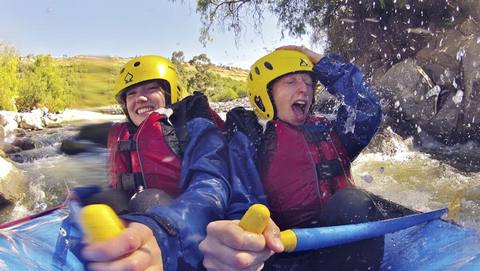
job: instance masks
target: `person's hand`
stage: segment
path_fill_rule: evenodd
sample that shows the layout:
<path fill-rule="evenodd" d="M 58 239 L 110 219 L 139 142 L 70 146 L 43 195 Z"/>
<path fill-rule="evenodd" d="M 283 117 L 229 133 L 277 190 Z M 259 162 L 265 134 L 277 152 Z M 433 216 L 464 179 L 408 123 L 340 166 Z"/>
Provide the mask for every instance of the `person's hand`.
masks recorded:
<path fill-rule="evenodd" d="M 98 270 L 138 270 L 159 271 L 163 270 L 162 253 L 150 228 L 141 223 L 131 222 L 119 236 L 107 241 L 93 244 L 89 242 L 82 252 L 82 256 L 89 261 L 88 269 L 93 271 Z"/>
<path fill-rule="evenodd" d="M 323 56 L 309 49 L 304 46 L 290 45 L 286 45 L 288 46 L 282 46 L 277 48 L 276 50 L 293 50 L 302 52 L 309 57 L 309 58 L 314 64 L 318 63 Z"/>
<path fill-rule="evenodd" d="M 223 270 L 227 271 L 234 270 L 262 270 L 264 263 L 272 254 L 282 252 L 284 248 L 279 236 L 280 230 L 271 219 L 262 235 L 248 232 L 243 230 L 238 224 L 238 220 L 232 221 L 226 220 L 211 222 L 207 227 L 207 236 L 200 244 L 200 250 L 204 255 L 203 265 L 208 270 Z"/>

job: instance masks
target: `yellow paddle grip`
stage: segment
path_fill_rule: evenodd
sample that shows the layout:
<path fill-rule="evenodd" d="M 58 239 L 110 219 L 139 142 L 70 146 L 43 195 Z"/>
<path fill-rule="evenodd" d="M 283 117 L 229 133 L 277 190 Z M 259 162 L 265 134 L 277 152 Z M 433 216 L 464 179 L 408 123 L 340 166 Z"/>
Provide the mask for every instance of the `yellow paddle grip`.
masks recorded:
<path fill-rule="evenodd" d="M 285 230 L 281 232 L 280 233 L 280 239 L 284 246 L 285 252 L 291 252 L 295 250 L 297 243 L 297 238 L 295 233 L 293 230 L 289 229 L 290 230 Z"/>
<path fill-rule="evenodd" d="M 253 204 L 247 211 L 242 218 L 239 224 L 244 230 L 254 233 L 258 234 L 262 234 L 267 225 L 270 217 L 270 213 L 267 207 L 261 204 Z M 281 232 L 280 234 L 280 238 L 284 246 L 286 252 L 291 252 L 295 250 L 297 243 L 297 239 L 296 235 L 294 231 L 289 229 Z"/>
<path fill-rule="evenodd" d="M 93 205 L 88 205 L 82 208 L 80 212 L 80 223 L 88 241 L 91 242 L 100 242 L 108 240 L 115 237 L 121 233 L 124 228 L 123 223 L 112 209 L 112 208 L 107 205 L 103 204 L 91 204 Z"/>
<path fill-rule="evenodd" d="M 270 217 L 270 213 L 268 209 L 265 205 L 259 204 L 255 204 L 250 206 L 240 221 L 239 226 L 246 231 L 258 234 L 262 234 L 267 225 Z"/>

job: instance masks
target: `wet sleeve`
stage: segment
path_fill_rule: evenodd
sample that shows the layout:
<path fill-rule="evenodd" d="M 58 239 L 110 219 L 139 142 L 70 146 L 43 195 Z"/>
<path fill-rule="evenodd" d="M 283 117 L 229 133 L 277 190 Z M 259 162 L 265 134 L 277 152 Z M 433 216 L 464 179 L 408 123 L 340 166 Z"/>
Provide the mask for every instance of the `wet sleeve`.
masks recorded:
<path fill-rule="evenodd" d="M 250 205 L 257 203 L 267 204 L 267 202 L 260 176 L 256 164 L 256 158 L 257 150 L 261 141 L 263 130 L 253 112 L 240 108 L 233 108 L 227 115 L 226 125 L 227 129 L 227 137 L 229 140 L 229 159 L 231 179 L 231 192 L 229 206 L 227 213 L 227 219 L 240 219 L 246 211 Z"/>
<path fill-rule="evenodd" d="M 325 86 L 327 91 L 339 99 L 341 104 L 338 110 L 336 118 L 333 122 L 334 128 L 348 152 L 352 160 L 367 146 L 375 134 L 380 124 L 382 117 L 381 107 L 378 98 L 370 86 L 366 84 L 363 73 L 354 65 L 350 63 L 345 63 L 338 55 L 330 54 L 320 60 L 314 67 L 314 76 Z"/>
<path fill-rule="evenodd" d="M 210 221 L 224 219 L 230 192 L 227 143 L 223 136 L 212 121 L 202 118 L 194 118 L 186 124 L 189 134 L 189 141 L 185 148 L 180 183 L 182 194 L 169 205 L 152 207 L 144 214 L 131 214 L 123 217 L 126 219 L 144 223 L 152 229 L 161 248 L 165 270 L 195 270 L 201 267 L 203 257 L 198 248 L 198 244 L 206 236 L 206 226 Z"/>

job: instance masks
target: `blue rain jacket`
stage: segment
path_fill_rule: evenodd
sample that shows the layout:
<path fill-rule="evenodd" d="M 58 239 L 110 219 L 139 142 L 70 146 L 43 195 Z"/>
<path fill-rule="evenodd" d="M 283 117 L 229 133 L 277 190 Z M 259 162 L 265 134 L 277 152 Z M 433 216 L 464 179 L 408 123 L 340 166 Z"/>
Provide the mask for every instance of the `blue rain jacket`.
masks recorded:
<path fill-rule="evenodd" d="M 128 214 L 121 217 L 125 219 L 142 223 L 151 228 L 162 251 L 164 270 L 195 270 L 201 268 L 203 258 L 197 246 L 205 237 L 207 224 L 211 221 L 230 218 L 225 216 L 229 202 L 230 195 L 233 186 L 229 182 L 228 150 L 226 141 L 213 122 L 203 118 L 196 118 L 186 123 L 189 136 L 189 141 L 186 146 L 182 162 L 182 168 L 180 180 L 181 195 L 168 205 L 152 207 L 144 213 L 138 214 Z"/>

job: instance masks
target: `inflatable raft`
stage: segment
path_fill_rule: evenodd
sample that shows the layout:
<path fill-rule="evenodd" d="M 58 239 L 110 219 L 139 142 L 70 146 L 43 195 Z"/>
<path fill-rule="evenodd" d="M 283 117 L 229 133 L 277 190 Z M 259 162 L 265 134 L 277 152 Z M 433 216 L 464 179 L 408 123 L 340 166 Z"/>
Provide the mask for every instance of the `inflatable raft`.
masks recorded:
<path fill-rule="evenodd" d="M 465 228 L 441 219 L 435 219 L 428 222 L 423 223 L 385 235 L 385 251 L 382 266 L 382 270 L 480 270 L 480 234 L 478 230 Z M 51 209 L 40 214 L 5 224 L 0 226 L 0 270 L 85 270 L 81 261 L 72 253 L 65 253 L 60 260 L 58 254 L 59 247 L 64 249 L 68 248 L 69 244 L 59 244 L 60 240 L 66 240 L 58 237 L 65 234 L 64 229 L 61 228 L 62 222 L 69 214 L 69 209 L 63 206 Z M 414 214 L 415 212 L 396 204 L 377 198 L 380 205 L 388 213 L 391 218 Z"/>

